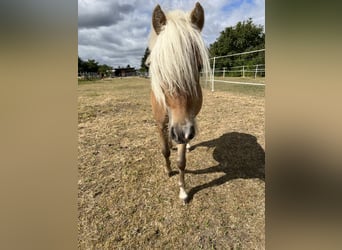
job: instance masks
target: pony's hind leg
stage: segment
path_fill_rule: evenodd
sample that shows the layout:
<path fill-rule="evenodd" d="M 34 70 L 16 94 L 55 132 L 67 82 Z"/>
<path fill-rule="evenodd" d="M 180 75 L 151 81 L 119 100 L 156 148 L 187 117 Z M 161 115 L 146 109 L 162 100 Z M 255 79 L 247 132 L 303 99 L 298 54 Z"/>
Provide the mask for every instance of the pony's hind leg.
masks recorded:
<path fill-rule="evenodd" d="M 180 171 L 179 174 L 179 185 L 180 189 L 179 198 L 183 200 L 184 204 L 187 200 L 188 196 L 185 190 L 185 185 L 184 176 L 186 164 L 186 144 L 178 144 L 177 147 L 178 157 L 177 161 L 177 165 Z"/>

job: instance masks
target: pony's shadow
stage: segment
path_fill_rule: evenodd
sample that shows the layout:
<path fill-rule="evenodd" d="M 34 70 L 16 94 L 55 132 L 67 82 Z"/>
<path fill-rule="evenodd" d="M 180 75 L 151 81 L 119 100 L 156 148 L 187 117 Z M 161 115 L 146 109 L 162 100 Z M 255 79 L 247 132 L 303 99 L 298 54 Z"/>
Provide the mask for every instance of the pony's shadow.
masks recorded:
<path fill-rule="evenodd" d="M 219 172 L 223 172 L 224 175 L 207 183 L 194 187 L 188 192 L 188 201 L 192 200 L 195 194 L 204 189 L 221 185 L 233 179 L 241 178 L 245 179 L 258 178 L 264 181 L 265 179 L 265 150 L 259 145 L 255 136 L 249 134 L 234 132 L 224 134 L 218 138 L 208 141 L 202 142 L 191 147 L 190 150 L 191 151 L 198 147 L 214 148 L 213 157 L 218 163 L 218 165 L 209 167 L 204 169 L 192 170 L 186 170 L 186 173 L 195 174 L 205 174 Z"/>

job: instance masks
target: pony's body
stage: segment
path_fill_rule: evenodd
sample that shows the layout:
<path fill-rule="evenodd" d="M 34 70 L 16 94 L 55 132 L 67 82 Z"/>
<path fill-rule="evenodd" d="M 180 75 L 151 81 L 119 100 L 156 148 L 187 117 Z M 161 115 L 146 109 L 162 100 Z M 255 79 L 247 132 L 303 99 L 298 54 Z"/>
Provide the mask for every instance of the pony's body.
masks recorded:
<path fill-rule="evenodd" d="M 166 169 L 169 175 L 171 174 L 170 153 L 171 139 L 177 143 L 178 156 L 177 165 L 180 171 L 180 198 L 186 201 L 187 197 L 184 181 L 184 172 L 186 164 L 186 145 L 195 136 L 196 130 L 196 122 L 195 118 L 200 111 L 202 106 L 202 92 L 199 80 L 201 67 L 206 72 L 210 71 L 209 61 L 205 45 L 201 37 L 200 32 L 203 27 L 204 21 L 204 14 L 203 9 L 198 2 L 195 8 L 190 14 L 179 11 L 174 11 L 165 15 L 159 5 L 154 9 L 152 20 L 153 28 L 151 32 L 149 44 L 150 55 L 147 62 L 150 66 L 151 84 L 152 88 L 151 97 L 152 111 L 157 124 L 158 131 L 161 139 L 162 150 L 166 163 Z"/>

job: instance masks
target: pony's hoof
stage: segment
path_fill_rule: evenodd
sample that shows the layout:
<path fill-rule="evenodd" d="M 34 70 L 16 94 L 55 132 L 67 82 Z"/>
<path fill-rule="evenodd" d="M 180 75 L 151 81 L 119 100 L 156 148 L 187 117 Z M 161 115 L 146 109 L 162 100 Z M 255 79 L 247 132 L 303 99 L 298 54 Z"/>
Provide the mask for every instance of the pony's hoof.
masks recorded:
<path fill-rule="evenodd" d="M 191 151 L 191 146 L 188 142 L 186 145 L 186 149 L 188 153 L 189 152 Z"/>
<path fill-rule="evenodd" d="M 182 201 L 183 199 L 184 204 L 188 198 L 188 196 L 184 189 L 181 188 L 180 190 L 179 197 Z"/>

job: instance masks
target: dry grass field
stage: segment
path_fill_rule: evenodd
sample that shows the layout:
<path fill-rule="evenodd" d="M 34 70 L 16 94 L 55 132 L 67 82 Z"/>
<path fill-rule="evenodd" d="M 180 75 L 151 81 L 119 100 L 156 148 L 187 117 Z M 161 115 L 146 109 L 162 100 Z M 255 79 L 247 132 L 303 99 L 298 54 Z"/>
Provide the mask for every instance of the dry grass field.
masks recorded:
<path fill-rule="evenodd" d="M 184 206 L 178 197 L 178 174 L 168 178 L 164 170 L 164 160 L 159 148 L 159 143 L 151 110 L 149 97 L 150 89 L 149 79 L 140 78 L 124 78 L 80 83 L 78 90 L 78 118 L 79 144 L 78 148 L 79 188 L 78 201 L 79 217 L 78 228 L 80 249 L 265 249 L 265 171 L 264 108 L 265 102 L 264 87 L 235 85 L 226 91 L 220 91 L 219 84 L 213 94 L 208 88 L 204 89 L 204 105 L 198 117 L 199 132 L 192 142 L 192 150 L 187 155 L 187 170 L 185 179 L 190 196 L 190 202 Z M 173 170 L 177 170 L 175 162 L 177 152 L 173 150 L 171 158 Z"/>

